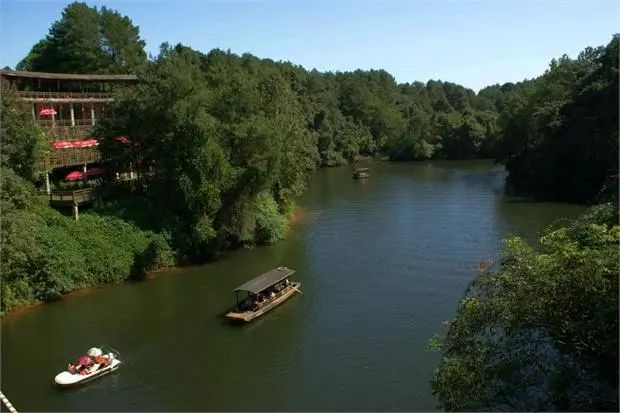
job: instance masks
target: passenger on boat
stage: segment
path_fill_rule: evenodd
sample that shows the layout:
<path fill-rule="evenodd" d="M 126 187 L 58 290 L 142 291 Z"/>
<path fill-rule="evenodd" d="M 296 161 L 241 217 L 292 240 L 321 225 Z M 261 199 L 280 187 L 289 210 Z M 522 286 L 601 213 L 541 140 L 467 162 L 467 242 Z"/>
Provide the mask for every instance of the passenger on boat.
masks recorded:
<path fill-rule="evenodd" d="M 110 363 L 110 361 L 108 357 L 101 355 L 95 357 L 95 363 L 100 365 L 100 367 L 105 367 L 109 365 Z"/>
<path fill-rule="evenodd" d="M 253 304 L 253 300 L 249 296 L 243 300 L 239 305 L 239 310 L 242 311 L 247 311 L 252 309 Z"/>
<path fill-rule="evenodd" d="M 72 374 L 76 374 L 77 372 L 76 366 L 74 364 L 70 363 L 69 362 L 67 369 L 68 372 Z"/>

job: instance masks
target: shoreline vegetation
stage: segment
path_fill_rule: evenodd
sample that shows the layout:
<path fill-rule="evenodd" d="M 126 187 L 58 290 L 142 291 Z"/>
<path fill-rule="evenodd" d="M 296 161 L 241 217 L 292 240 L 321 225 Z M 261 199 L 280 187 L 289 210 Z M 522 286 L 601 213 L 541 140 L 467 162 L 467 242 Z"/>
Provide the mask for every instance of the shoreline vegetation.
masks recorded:
<path fill-rule="evenodd" d="M 498 271 L 483 271 L 473 281 L 446 333 L 431 342 L 443 355 L 432 385 L 441 407 L 450 410 L 618 410 L 618 375 L 608 367 L 618 365 L 618 34 L 605 46 L 585 48 L 575 59 L 565 56 L 552 60 L 547 71 L 534 79 L 485 87 L 477 93 L 454 83 L 433 80 L 399 84 L 387 71 L 320 72 L 292 64 L 214 49 L 206 54 L 182 45 L 162 44 L 158 56 L 147 58 L 137 25 L 114 10 L 75 2 L 65 8 L 60 18 L 15 69 L 27 71 L 134 74 L 141 80 L 134 86 L 115 90 L 115 99 L 93 131 L 104 159 L 135 166 L 145 183 L 143 193 L 99 200 L 75 222 L 40 199 L 35 188 L 42 185 L 44 155 L 51 143 L 12 89 L 2 85 L 0 115 L 2 145 L 0 178 L 2 314 L 38 302 L 51 301 L 89 286 L 144 279 L 150 271 L 208 261 L 233 248 L 277 243 L 304 216 L 293 204 L 315 168 L 344 165 L 384 155 L 391 161 L 458 160 L 490 157 L 507 167 L 507 184 L 523 194 L 545 200 L 597 204 L 575 222 L 545 233 L 535 249 L 517 238 L 508 239 Z M 537 368 L 527 367 L 544 352 L 547 357 Z M 131 144 L 121 147 L 114 140 L 120 136 Z M 534 384 L 524 389 L 523 380 Z"/>
<path fill-rule="evenodd" d="M 2 312 L 34 300 L 52 300 L 65 293 L 89 284 L 140 278 L 153 269 L 212 260 L 222 251 L 238 247 L 273 243 L 285 236 L 294 198 L 303 192 L 310 173 L 316 167 L 335 166 L 385 155 L 392 161 L 491 158 L 506 165 L 509 184 L 525 194 L 572 202 L 593 202 L 608 199 L 617 200 L 617 111 L 612 98 L 617 90 L 617 36 L 605 47 L 585 49 L 576 60 L 566 56 L 552 61 L 547 72 L 535 79 L 484 88 L 478 94 L 457 84 L 438 81 L 398 84 L 390 74 L 382 70 L 324 73 L 281 62 L 216 50 L 204 54 L 181 45 L 162 44 L 159 55 L 148 60 L 138 30 L 127 17 L 105 7 L 99 9 L 77 2 L 68 5 L 48 33 L 16 67 L 20 70 L 81 73 L 137 73 L 140 83 L 117 91 L 108 116 L 97 124 L 93 133 L 100 141 L 103 158 L 136 165 L 138 174 L 148 181 L 148 191 L 140 196 L 116 198 L 97 203 L 77 224 L 34 199 L 34 186 L 42 185 L 42 158 L 51 143 L 10 89 L 2 88 Z M 602 107 L 601 122 L 579 122 L 592 107 Z M 130 137 L 131 145 L 120 147 L 113 138 L 120 135 Z M 111 36 L 111 26 L 119 35 Z"/>

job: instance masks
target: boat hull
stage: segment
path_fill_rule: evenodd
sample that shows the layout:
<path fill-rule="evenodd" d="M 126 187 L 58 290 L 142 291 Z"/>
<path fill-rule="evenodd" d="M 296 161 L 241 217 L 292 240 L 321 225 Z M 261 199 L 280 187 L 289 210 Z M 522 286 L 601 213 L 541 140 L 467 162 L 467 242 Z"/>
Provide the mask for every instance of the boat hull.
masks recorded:
<path fill-rule="evenodd" d="M 100 369 L 87 375 L 73 374 L 67 371 L 63 371 L 57 375 L 54 380 L 56 385 L 63 387 L 73 387 L 78 386 L 91 381 L 108 374 L 118 369 L 121 365 L 121 361 L 115 358 L 112 361 L 110 365 Z"/>
<path fill-rule="evenodd" d="M 292 282 L 289 288 L 276 297 L 270 302 L 255 311 L 247 311 L 243 312 L 231 311 L 225 315 L 227 319 L 235 321 L 249 322 L 264 314 L 282 303 L 292 296 L 300 288 L 301 282 Z"/>

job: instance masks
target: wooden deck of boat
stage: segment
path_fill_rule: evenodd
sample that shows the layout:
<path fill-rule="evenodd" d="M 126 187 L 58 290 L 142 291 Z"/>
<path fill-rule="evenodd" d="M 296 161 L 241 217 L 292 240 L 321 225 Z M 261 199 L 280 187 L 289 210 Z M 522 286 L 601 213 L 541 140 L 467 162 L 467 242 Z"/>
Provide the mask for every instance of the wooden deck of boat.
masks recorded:
<path fill-rule="evenodd" d="M 247 311 L 243 312 L 231 311 L 225 315 L 229 320 L 249 322 L 263 314 L 274 308 L 292 296 L 296 292 L 297 292 L 301 284 L 300 282 L 291 282 L 290 287 L 280 293 L 269 302 L 255 311 Z"/>

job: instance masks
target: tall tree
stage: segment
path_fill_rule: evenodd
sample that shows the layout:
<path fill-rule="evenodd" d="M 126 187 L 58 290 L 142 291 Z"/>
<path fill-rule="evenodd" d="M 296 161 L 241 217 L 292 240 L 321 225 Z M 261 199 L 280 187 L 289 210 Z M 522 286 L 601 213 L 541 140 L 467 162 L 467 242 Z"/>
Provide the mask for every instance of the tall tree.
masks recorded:
<path fill-rule="evenodd" d="M 60 20 L 53 23 L 46 38 L 37 43 L 30 52 L 17 66 L 18 70 L 76 73 L 89 73 L 112 72 L 126 73 L 134 71 L 146 62 L 145 43 L 139 38 L 139 28 L 133 25 L 130 19 L 121 15 L 117 12 L 103 7 L 100 12 L 96 7 L 90 7 L 85 3 L 75 2 L 70 4 L 63 10 Z"/>

